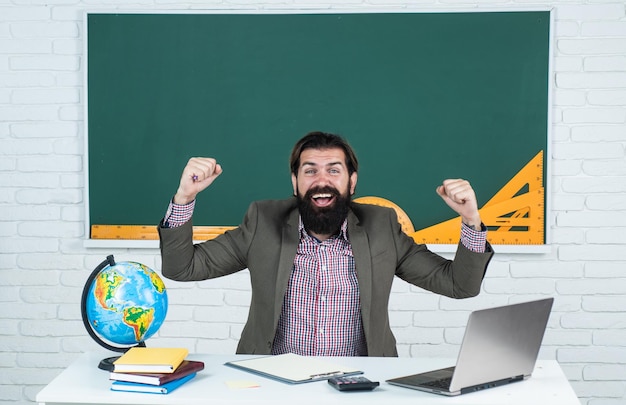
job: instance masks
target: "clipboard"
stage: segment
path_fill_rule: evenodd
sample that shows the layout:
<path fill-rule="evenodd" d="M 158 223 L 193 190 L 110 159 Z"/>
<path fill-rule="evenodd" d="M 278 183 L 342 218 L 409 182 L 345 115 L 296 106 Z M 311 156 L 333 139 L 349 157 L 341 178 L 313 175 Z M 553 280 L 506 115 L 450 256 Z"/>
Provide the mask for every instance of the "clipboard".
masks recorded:
<path fill-rule="evenodd" d="M 268 356 L 228 362 L 225 365 L 290 384 L 295 384 L 326 380 L 332 377 L 364 374 L 360 370 L 332 363 L 322 358 L 311 356 L 303 356 L 292 353 Z"/>

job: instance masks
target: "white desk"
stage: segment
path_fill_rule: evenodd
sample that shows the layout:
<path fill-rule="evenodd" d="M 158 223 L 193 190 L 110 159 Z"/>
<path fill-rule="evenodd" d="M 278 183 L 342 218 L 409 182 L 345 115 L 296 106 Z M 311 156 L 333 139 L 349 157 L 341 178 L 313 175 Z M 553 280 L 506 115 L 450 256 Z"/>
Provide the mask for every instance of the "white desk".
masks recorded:
<path fill-rule="evenodd" d="M 442 359 L 347 357 L 329 359 L 335 364 L 343 364 L 361 369 L 369 379 L 381 382 L 380 386 L 371 392 L 339 392 L 323 381 L 293 385 L 283 383 L 222 365 L 227 361 L 250 357 L 242 356 L 189 355 L 189 359 L 199 360 L 205 362 L 205 368 L 192 380 L 168 395 L 115 392 L 111 391 L 107 372 L 97 368 L 97 363 L 107 355 L 88 353 L 83 355 L 36 395 L 36 401 L 42 404 L 127 404 L 142 405 L 163 404 L 167 405 L 224 404 L 288 404 L 292 405 L 323 404 L 413 404 L 503 404 L 512 405 L 521 404 L 579 405 L 580 403 L 556 361 L 538 361 L 532 377 L 528 380 L 456 397 L 446 397 L 390 385 L 384 381 L 391 378 L 453 365 L 454 361 Z M 259 384 L 259 388 L 233 389 L 225 383 L 233 381 L 253 381 Z"/>

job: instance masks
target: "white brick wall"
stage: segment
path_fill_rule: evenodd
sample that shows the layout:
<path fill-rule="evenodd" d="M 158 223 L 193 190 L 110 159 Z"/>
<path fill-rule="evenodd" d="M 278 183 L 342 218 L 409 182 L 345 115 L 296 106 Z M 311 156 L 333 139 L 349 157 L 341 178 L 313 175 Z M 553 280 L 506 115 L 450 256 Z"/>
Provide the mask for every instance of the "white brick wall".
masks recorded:
<path fill-rule="evenodd" d="M 552 250 L 546 254 L 498 254 L 493 260 L 481 295 L 470 300 L 456 301 L 423 292 L 398 280 L 395 284 L 389 310 L 401 356 L 455 356 L 469 310 L 550 295 L 557 298 L 541 353 L 542 357 L 558 359 L 582 403 L 593 405 L 626 404 L 626 8 L 622 0 L 562 0 L 550 2 L 495 0 L 470 1 L 440 0 L 333 0 L 213 0 L 148 0 L 125 1 L 86 0 L 14 1 L 0 0 L 0 404 L 25 404 L 33 401 L 37 392 L 82 352 L 100 348 L 88 338 L 81 323 L 78 305 L 84 281 L 91 270 L 108 254 L 115 254 L 117 260 L 137 260 L 159 270 L 161 261 L 155 249 L 87 249 L 83 247 L 85 211 L 84 204 L 83 42 L 85 35 L 82 18 L 83 10 L 141 9 L 146 10 L 184 9 L 281 9 L 375 8 L 401 9 L 516 8 L 553 6 L 555 11 L 553 124 L 551 152 Z M 183 345 L 196 352 L 233 353 L 246 315 L 250 295 L 247 272 L 219 280 L 199 283 L 167 282 L 171 302 L 168 320 L 154 340 L 160 345 Z"/>

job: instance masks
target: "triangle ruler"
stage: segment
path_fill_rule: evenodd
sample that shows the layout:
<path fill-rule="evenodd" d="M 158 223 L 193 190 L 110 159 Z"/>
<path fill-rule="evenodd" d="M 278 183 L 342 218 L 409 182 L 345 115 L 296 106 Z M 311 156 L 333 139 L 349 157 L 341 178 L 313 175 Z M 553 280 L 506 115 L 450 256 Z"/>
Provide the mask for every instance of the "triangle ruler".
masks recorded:
<path fill-rule="evenodd" d="M 543 156 L 545 152 L 541 151 L 532 159 L 499 191 L 479 210 L 483 222 L 488 229 L 487 239 L 492 244 L 521 245 L 538 245 L 545 244 L 545 189 L 543 185 Z M 416 242 L 429 244 L 457 244 L 460 238 L 461 217 L 458 217 L 429 227 L 410 234 Z"/>

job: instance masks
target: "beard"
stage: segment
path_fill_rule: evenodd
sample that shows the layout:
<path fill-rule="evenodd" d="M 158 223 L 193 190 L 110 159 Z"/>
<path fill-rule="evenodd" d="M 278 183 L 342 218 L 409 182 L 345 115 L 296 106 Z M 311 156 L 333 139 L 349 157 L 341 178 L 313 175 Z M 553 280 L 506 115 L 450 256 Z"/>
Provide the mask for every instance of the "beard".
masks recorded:
<path fill-rule="evenodd" d="M 325 187 L 316 187 L 308 190 L 303 198 L 297 191 L 297 203 L 304 227 L 308 231 L 322 235 L 332 235 L 338 233 L 342 224 L 347 217 L 351 202 L 348 192 L 342 194 L 333 187 L 327 186 Z M 312 195 L 318 193 L 329 193 L 333 195 L 335 199 L 334 203 L 330 206 L 326 207 L 318 207 L 313 204 L 312 199 Z"/>

